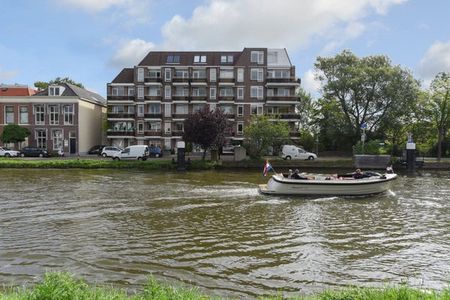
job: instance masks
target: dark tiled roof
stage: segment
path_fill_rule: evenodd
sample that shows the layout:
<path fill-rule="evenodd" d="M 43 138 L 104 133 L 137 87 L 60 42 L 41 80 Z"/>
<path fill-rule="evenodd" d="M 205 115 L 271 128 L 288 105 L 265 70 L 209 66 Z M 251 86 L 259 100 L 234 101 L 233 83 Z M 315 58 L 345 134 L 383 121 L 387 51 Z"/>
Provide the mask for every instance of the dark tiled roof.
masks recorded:
<path fill-rule="evenodd" d="M 132 68 L 124 68 L 114 79 L 112 82 L 113 83 L 133 83 L 134 81 L 134 69 Z"/>
<path fill-rule="evenodd" d="M 179 51 L 150 51 L 145 57 L 138 65 L 141 66 L 158 66 L 167 64 L 167 56 L 172 55 L 180 56 L 179 66 L 188 65 L 197 65 L 194 63 L 194 56 L 206 56 L 206 62 L 204 64 L 211 65 L 225 65 L 221 63 L 221 55 L 233 56 L 233 62 L 229 65 L 234 65 L 238 60 L 243 51 L 191 51 L 187 52 Z M 200 67 L 202 64 L 198 63 Z"/>
<path fill-rule="evenodd" d="M 62 83 L 58 84 L 58 85 L 66 87 L 61 95 L 63 97 L 78 97 L 82 99 L 104 105 L 106 104 L 106 100 L 101 96 L 98 94 L 79 87 L 75 85 L 67 83 Z M 48 96 L 48 87 L 47 89 L 40 91 L 33 96 Z"/>

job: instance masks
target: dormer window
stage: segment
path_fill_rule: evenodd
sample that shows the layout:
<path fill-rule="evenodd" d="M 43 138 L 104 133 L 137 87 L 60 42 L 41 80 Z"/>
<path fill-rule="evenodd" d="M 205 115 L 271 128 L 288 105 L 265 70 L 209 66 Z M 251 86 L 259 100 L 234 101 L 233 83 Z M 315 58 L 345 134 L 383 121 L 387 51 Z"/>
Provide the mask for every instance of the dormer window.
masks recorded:
<path fill-rule="evenodd" d="M 221 58 L 221 63 L 233 63 L 233 56 L 231 55 L 222 55 Z"/>
<path fill-rule="evenodd" d="M 48 92 L 50 97 L 51 96 L 60 96 L 63 92 L 64 88 L 59 86 L 50 86 Z"/>
<path fill-rule="evenodd" d="M 180 55 L 168 55 L 167 58 L 166 62 L 169 63 L 180 63 Z"/>
<path fill-rule="evenodd" d="M 194 56 L 194 63 L 206 63 L 206 56 L 204 55 L 198 55 Z"/>

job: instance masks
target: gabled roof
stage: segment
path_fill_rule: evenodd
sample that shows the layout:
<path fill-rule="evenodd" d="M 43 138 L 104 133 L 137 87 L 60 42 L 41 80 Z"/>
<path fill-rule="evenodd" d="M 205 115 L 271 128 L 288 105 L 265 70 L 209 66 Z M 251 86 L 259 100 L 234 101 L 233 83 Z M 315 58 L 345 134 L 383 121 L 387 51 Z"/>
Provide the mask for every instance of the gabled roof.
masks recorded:
<path fill-rule="evenodd" d="M 34 95 L 37 91 L 34 90 L 25 85 L 7 85 L 1 84 L 0 87 L 0 96 L 29 96 Z"/>
<path fill-rule="evenodd" d="M 59 83 L 58 86 L 62 86 L 66 88 L 64 90 L 60 97 L 78 97 L 81 99 L 96 103 L 103 105 L 106 105 L 106 101 L 103 97 L 98 94 L 79 87 L 75 85 L 67 83 Z M 48 89 L 47 87 L 47 89 L 40 91 L 33 96 L 49 96 Z"/>
<path fill-rule="evenodd" d="M 133 83 L 134 81 L 134 69 L 132 68 L 124 68 L 114 79 L 112 82 L 113 83 Z"/>

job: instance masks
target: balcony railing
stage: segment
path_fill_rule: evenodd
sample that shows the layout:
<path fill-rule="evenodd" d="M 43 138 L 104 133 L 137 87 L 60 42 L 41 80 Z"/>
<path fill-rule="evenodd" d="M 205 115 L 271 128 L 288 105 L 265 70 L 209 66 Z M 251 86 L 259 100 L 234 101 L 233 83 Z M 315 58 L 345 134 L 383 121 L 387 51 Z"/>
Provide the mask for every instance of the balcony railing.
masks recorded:
<path fill-rule="evenodd" d="M 172 96 L 172 99 L 175 100 L 182 100 L 189 101 L 190 99 L 189 95 L 176 95 L 176 94 Z"/>
<path fill-rule="evenodd" d="M 235 83 L 235 78 L 219 78 L 219 82 L 226 83 Z"/>
<path fill-rule="evenodd" d="M 135 113 L 108 113 L 107 116 L 108 118 L 112 118 L 123 119 L 135 118 Z"/>
<path fill-rule="evenodd" d="M 162 81 L 161 77 L 148 77 L 144 79 L 146 83 L 147 82 L 160 82 Z"/>
<path fill-rule="evenodd" d="M 124 100 L 127 101 L 133 101 L 135 100 L 135 96 L 116 96 L 108 95 L 107 98 L 108 101 L 115 101 L 119 100 L 124 101 Z"/>
<path fill-rule="evenodd" d="M 172 116 L 172 118 L 180 119 L 184 119 L 188 117 L 190 115 L 188 114 L 181 114 L 173 113 Z"/>
<path fill-rule="evenodd" d="M 266 97 L 267 100 L 275 101 L 273 100 L 286 101 L 297 101 L 299 100 L 298 96 L 293 95 L 291 96 L 284 96 L 271 95 Z"/>
<path fill-rule="evenodd" d="M 224 100 L 234 100 L 235 98 L 235 97 L 231 95 L 226 95 L 228 96 L 220 96 L 219 95 L 218 100 L 226 101 Z"/>
<path fill-rule="evenodd" d="M 204 95 L 199 95 L 191 96 L 191 100 L 207 100 L 207 96 L 206 94 Z"/>
<path fill-rule="evenodd" d="M 266 78 L 267 82 L 278 83 L 300 83 L 300 79 L 297 79 L 294 77 L 276 78 L 268 77 Z"/>
<path fill-rule="evenodd" d="M 120 130 L 108 129 L 107 131 L 107 135 L 110 136 L 135 136 L 135 131 L 133 130 Z"/>
<path fill-rule="evenodd" d="M 200 77 L 198 78 L 191 78 L 190 81 L 193 82 L 206 82 L 207 78 L 208 77 Z"/>
<path fill-rule="evenodd" d="M 296 120 L 300 119 L 300 116 L 298 114 L 292 113 L 280 113 L 278 114 L 266 114 L 269 118 L 280 119 L 284 119 L 284 120 L 288 119 L 292 119 Z"/>
<path fill-rule="evenodd" d="M 179 137 L 183 136 L 184 132 L 182 131 L 172 131 L 172 136 L 181 136 Z"/>
<path fill-rule="evenodd" d="M 145 136 L 161 136 L 162 134 L 162 130 L 148 130 L 144 132 Z"/>
<path fill-rule="evenodd" d="M 162 118 L 162 114 L 160 112 L 159 114 L 155 113 L 148 113 L 143 115 L 145 116 L 143 117 L 148 118 Z"/>
<path fill-rule="evenodd" d="M 173 77 L 172 80 L 174 82 L 186 82 L 186 83 L 190 81 L 191 80 L 187 77 Z"/>
<path fill-rule="evenodd" d="M 161 95 L 157 96 L 158 95 L 153 95 L 149 96 L 151 95 L 146 95 L 145 98 L 145 100 L 161 100 L 162 98 L 162 96 Z"/>

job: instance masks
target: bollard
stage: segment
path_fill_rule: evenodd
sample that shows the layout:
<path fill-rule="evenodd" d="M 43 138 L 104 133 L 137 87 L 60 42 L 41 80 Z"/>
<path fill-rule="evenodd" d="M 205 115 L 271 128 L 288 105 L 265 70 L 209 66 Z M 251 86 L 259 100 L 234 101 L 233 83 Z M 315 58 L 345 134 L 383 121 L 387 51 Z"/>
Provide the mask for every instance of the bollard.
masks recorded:
<path fill-rule="evenodd" d="M 415 153 L 416 146 L 414 142 L 408 142 L 406 145 L 406 154 L 407 170 L 410 172 L 414 172 L 415 170 L 415 160 L 416 162 Z"/>
<path fill-rule="evenodd" d="M 185 151 L 185 143 L 184 141 L 181 141 L 177 142 L 177 171 L 184 171 L 186 170 Z"/>

